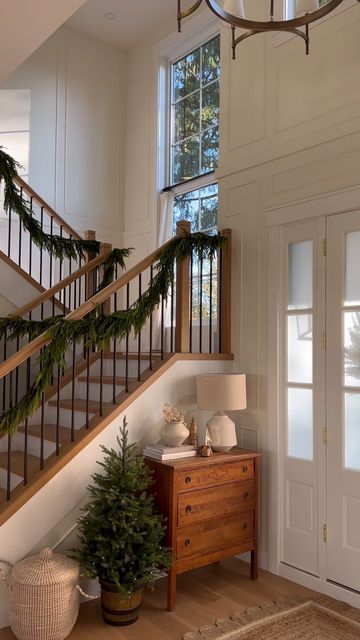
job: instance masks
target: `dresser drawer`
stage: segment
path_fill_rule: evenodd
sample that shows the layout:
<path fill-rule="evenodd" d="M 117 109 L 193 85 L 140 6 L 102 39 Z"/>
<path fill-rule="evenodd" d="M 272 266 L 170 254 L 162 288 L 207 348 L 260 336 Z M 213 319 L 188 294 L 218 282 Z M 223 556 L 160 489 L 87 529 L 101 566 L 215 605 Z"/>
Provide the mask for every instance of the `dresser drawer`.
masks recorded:
<path fill-rule="evenodd" d="M 178 495 L 178 501 L 177 520 L 178 526 L 185 526 L 214 518 L 222 517 L 237 513 L 251 510 L 255 508 L 255 484 L 254 480 L 246 480 L 210 489 L 202 489 L 183 493 Z"/>
<path fill-rule="evenodd" d="M 254 512 L 250 511 L 245 513 L 234 515 L 218 520 L 211 520 L 204 523 L 178 529 L 177 534 L 177 558 L 178 560 L 188 557 L 212 552 L 211 551 L 238 545 L 247 540 L 252 541 L 254 534 Z"/>
<path fill-rule="evenodd" d="M 240 479 L 254 478 L 254 460 L 244 460 L 238 461 L 226 464 L 211 464 L 206 467 L 197 467 L 187 470 L 182 470 L 177 473 L 177 478 L 176 485 L 177 491 L 192 490 L 198 488 L 215 485 L 221 483 L 233 482 Z"/>

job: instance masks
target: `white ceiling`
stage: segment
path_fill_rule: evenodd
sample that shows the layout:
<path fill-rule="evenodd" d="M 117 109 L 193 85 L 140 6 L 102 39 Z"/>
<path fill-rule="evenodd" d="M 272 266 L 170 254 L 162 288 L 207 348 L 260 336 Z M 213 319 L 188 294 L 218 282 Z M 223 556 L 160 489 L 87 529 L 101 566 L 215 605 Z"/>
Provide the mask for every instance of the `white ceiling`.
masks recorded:
<path fill-rule="evenodd" d="M 71 17 L 68 23 L 71 27 L 123 49 L 128 49 L 136 44 L 149 33 L 173 18 L 174 30 L 177 26 L 176 19 L 177 4 L 175 0 L 89 0 Z M 110 20 L 105 18 L 105 13 L 111 13 L 116 15 L 116 19 Z M 189 3 L 185 2 L 184 7 Z"/>

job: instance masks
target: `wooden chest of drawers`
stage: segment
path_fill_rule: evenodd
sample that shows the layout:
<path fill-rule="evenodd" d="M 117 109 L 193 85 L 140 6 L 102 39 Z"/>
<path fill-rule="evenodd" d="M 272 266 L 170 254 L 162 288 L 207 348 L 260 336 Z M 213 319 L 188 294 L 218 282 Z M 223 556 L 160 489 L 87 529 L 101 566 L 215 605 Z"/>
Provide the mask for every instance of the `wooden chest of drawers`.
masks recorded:
<path fill-rule="evenodd" d="M 186 458 L 161 462 L 146 458 L 146 462 L 154 474 L 154 484 L 153 489 L 158 510 L 167 518 L 167 544 L 172 550 L 172 565 L 168 575 L 168 610 L 174 610 L 176 594 L 176 576 L 181 573 L 251 550 L 251 579 L 257 579 L 257 560 L 260 454 L 237 449 L 225 454 L 215 454 L 208 458 Z"/>

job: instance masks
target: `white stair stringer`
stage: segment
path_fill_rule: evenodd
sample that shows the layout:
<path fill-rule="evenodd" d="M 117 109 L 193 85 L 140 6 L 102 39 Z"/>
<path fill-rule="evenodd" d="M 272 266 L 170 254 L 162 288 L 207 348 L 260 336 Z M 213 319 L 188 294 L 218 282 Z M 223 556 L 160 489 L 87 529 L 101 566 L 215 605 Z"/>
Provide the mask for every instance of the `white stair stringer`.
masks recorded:
<path fill-rule="evenodd" d="M 130 440 L 137 443 L 141 448 L 154 440 L 153 424 L 161 424 L 163 406 L 166 401 L 175 406 L 184 396 L 192 396 L 194 392 L 196 375 L 201 373 L 222 372 L 232 372 L 234 362 L 223 360 L 185 360 L 185 355 L 170 364 L 161 375 L 154 375 L 142 392 L 133 399 L 129 398 L 129 403 L 124 412 L 114 419 L 83 448 L 53 477 L 41 488 L 0 527 L 0 545 L 2 557 L 13 563 L 26 555 L 83 499 L 92 474 L 99 469 L 97 463 L 103 456 L 99 445 L 104 445 L 109 448 L 117 446 L 116 439 L 125 414 L 128 425 Z M 8 624 L 5 592 L 0 592 L 0 628 Z M 26 530 L 26 536 L 18 534 Z"/>

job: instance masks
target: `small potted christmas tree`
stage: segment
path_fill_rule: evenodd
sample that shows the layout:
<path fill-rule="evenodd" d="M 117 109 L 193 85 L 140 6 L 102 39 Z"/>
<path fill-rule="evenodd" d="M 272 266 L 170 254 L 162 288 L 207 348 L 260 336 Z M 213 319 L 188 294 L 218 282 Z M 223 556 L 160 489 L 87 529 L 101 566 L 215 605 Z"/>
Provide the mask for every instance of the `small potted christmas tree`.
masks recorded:
<path fill-rule="evenodd" d="M 164 528 L 162 516 L 154 514 L 153 497 L 146 492 L 152 483 L 151 473 L 144 463 L 143 458 L 137 455 L 136 444 L 129 444 L 125 417 L 118 438 L 119 451 L 102 447 L 105 456 L 104 461 L 99 463 L 103 471 L 92 476 L 93 483 L 89 487 L 90 499 L 79 522 L 79 548 L 73 550 L 72 555 L 81 565 L 86 576 L 92 578 L 98 577 L 101 585 L 101 598 L 104 622 L 116 625 L 126 625 L 137 621 L 142 599 L 142 592 L 145 585 L 152 587 L 156 578 L 161 570 L 169 566 L 170 556 L 167 550 L 162 547 Z"/>

